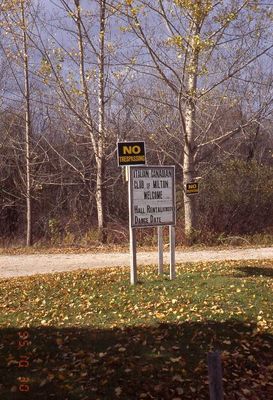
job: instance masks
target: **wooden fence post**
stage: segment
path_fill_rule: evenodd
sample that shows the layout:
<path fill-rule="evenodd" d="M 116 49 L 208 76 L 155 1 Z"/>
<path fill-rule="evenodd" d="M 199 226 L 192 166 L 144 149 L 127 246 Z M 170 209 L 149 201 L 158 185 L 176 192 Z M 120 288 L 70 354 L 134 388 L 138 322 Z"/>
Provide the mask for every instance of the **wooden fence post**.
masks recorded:
<path fill-rule="evenodd" d="M 208 353 L 208 366 L 209 384 L 210 400 L 223 400 L 223 393 L 222 374 L 222 370 L 220 354 L 217 350 L 216 352 L 212 352 Z"/>

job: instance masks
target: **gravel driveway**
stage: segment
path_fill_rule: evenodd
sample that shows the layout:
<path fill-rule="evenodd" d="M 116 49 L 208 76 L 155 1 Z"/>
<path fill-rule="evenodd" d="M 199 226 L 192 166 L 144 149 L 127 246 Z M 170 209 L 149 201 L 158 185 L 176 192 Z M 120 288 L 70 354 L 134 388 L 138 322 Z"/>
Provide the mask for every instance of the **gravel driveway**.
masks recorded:
<path fill-rule="evenodd" d="M 118 266 L 129 266 L 129 253 L 85 253 L 83 254 L 46 254 L 24 255 L 0 255 L 0 278 L 4 278 L 42 274 L 65 271 L 70 271 L 78 269 L 83 269 L 107 267 Z M 273 247 L 267 248 L 257 248 L 217 250 L 181 251 L 176 251 L 176 262 L 189 262 L 221 260 L 273 259 Z M 157 263 L 157 252 L 141 252 L 137 254 L 137 264 L 142 265 L 153 264 Z M 168 263 L 168 253 L 164 253 L 164 262 Z"/>

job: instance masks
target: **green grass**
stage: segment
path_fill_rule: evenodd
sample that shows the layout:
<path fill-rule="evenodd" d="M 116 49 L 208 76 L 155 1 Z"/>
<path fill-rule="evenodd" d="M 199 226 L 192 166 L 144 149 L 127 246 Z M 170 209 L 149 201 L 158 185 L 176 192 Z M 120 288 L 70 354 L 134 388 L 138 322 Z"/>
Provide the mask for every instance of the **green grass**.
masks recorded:
<path fill-rule="evenodd" d="M 273 260 L 261 261 L 204 263 L 177 265 L 177 280 L 169 281 L 167 274 L 159 278 L 153 265 L 139 269 L 139 284 L 133 287 L 129 283 L 129 270 L 124 268 L 74 272 L 5 280 L 0 280 L 0 334 L 1 344 L 0 373 L 4 381 L 0 386 L 1 400 L 34 399 L 86 400 L 135 399 L 208 399 L 207 370 L 206 361 L 207 353 L 216 349 L 221 350 L 223 365 L 225 399 L 233 400 L 240 399 L 262 400 L 271 398 L 273 394 L 272 376 L 273 368 L 272 345 L 273 341 L 272 294 Z M 19 377 L 27 378 L 29 387 L 29 392 L 19 392 Z M 29 339 L 19 347 L 19 336 L 26 331 Z M 20 368 L 18 362 L 22 356 L 27 356 L 29 364 Z"/>

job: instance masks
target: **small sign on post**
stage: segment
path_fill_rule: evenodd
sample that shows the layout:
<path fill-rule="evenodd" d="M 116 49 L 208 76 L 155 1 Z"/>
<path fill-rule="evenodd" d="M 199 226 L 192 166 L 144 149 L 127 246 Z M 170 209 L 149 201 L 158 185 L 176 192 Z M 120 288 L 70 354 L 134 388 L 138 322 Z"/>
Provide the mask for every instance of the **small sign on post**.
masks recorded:
<path fill-rule="evenodd" d="M 199 192 L 199 183 L 197 182 L 188 182 L 190 183 L 186 183 L 186 193 L 187 195 L 194 194 L 198 194 Z"/>

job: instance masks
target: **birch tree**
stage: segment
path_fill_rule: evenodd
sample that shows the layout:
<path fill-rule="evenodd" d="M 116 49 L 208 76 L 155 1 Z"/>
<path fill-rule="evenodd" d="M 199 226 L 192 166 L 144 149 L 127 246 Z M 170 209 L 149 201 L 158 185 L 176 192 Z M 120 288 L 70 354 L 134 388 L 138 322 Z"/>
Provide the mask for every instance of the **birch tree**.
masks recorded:
<path fill-rule="evenodd" d="M 33 242 L 32 235 L 32 177 L 31 132 L 32 128 L 31 117 L 30 79 L 29 56 L 29 23 L 27 15 L 27 10 L 29 6 L 29 0 L 18 0 L 16 1 L 8 1 L 1 4 L 2 18 L 2 29 L 11 40 L 13 44 L 14 48 L 9 45 L 6 49 L 1 45 L 7 58 L 13 76 L 23 97 L 24 107 L 25 155 L 25 173 L 23 179 L 25 187 L 25 191 L 24 195 L 26 202 L 26 245 L 31 246 Z M 18 65 L 23 73 L 23 84 L 21 88 L 20 76 L 18 73 Z"/>
<path fill-rule="evenodd" d="M 105 93 L 105 49 L 106 9 L 106 0 L 100 0 L 99 5 L 99 35 L 97 55 L 98 75 L 98 120 L 97 131 L 95 128 L 92 116 L 88 85 L 86 79 L 85 63 L 86 59 L 84 49 L 83 30 L 84 24 L 81 15 L 81 9 L 80 0 L 74 0 L 76 8 L 76 16 L 75 21 L 77 25 L 80 61 L 80 66 L 81 88 L 84 98 L 84 108 L 87 119 L 89 132 L 95 155 L 97 169 L 96 174 L 96 200 L 99 235 L 101 241 L 106 242 L 105 217 L 105 197 L 106 195 L 104 186 L 105 174 L 104 176 L 105 168 Z M 63 2 L 66 8 L 67 8 L 67 3 Z"/>
<path fill-rule="evenodd" d="M 59 100 L 82 124 L 90 140 L 90 149 L 94 155 L 96 164 L 95 195 L 99 236 L 101 243 L 106 241 L 106 182 L 105 174 L 107 130 L 105 124 L 106 104 L 110 97 L 106 92 L 106 77 L 110 76 L 109 63 L 106 67 L 106 57 L 109 61 L 109 43 L 106 42 L 107 26 L 114 10 L 105 0 L 93 1 L 89 4 L 89 8 L 85 9 L 80 0 L 75 0 L 71 2 L 60 0 L 62 11 L 68 18 L 67 27 L 58 27 L 70 36 L 72 32 L 71 41 L 68 45 L 68 35 L 65 42 L 61 43 L 56 40 L 55 49 L 49 48 L 41 41 L 39 46 L 42 57 L 42 72 L 47 82 L 57 94 Z M 73 48 L 76 39 L 77 48 Z M 60 56 L 61 61 L 58 60 L 58 52 Z M 91 195 L 94 188 L 90 188 Z"/>
<path fill-rule="evenodd" d="M 125 0 L 124 13 L 128 17 L 129 26 L 125 27 L 128 35 L 137 38 L 138 45 L 146 49 L 146 54 L 141 53 L 145 63 L 139 58 L 133 68 L 138 71 L 139 76 L 149 75 L 154 79 L 158 79 L 173 96 L 180 123 L 181 138 L 183 138 L 183 160 L 178 160 L 182 164 L 184 188 L 187 183 L 195 180 L 200 173 L 198 166 L 199 159 L 205 152 L 208 156 L 215 148 L 219 148 L 235 137 L 260 116 L 262 111 L 271 104 L 272 92 L 263 104 L 248 118 L 226 131 L 219 129 L 219 134 L 212 136 L 211 131 L 215 116 L 223 103 L 227 101 L 231 104 L 237 100 L 231 89 L 238 82 L 255 80 L 250 68 L 260 59 L 268 63 L 267 55 L 271 55 L 273 45 L 270 39 L 270 20 L 272 16 L 272 7 L 264 7 L 261 1 L 236 0 L 231 2 L 206 0 L 191 1 L 185 0 L 159 0 Z M 189 242 L 198 226 L 198 214 L 196 197 L 188 195 L 184 189 L 184 214 L 185 234 Z M 200 116 L 207 106 L 211 111 L 204 125 L 200 127 Z"/>
<path fill-rule="evenodd" d="M 31 246 L 33 241 L 32 236 L 32 212 L 31 189 L 31 151 L 30 147 L 31 143 L 31 114 L 30 95 L 29 72 L 29 65 L 28 44 L 26 12 L 26 0 L 20 0 L 21 15 L 23 44 L 23 59 L 24 81 L 24 89 L 25 111 L 25 145 L 26 167 L 26 196 L 27 222 L 26 245 Z"/>

